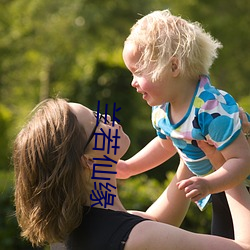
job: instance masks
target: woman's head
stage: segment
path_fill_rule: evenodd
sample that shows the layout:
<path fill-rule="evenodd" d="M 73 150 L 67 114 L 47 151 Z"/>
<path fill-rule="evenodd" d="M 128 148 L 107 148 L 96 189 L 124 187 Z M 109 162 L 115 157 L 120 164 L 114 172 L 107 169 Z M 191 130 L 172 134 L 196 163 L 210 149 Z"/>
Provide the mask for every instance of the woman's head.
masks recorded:
<path fill-rule="evenodd" d="M 81 126 L 85 127 L 85 129 L 87 136 L 87 142 L 85 145 L 85 156 L 95 157 L 102 156 L 109 153 L 109 157 L 114 160 L 119 160 L 125 153 L 130 145 L 130 141 L 128 136 L 124 132 L 121 125 L 115 122 L 114 125 L 109 115 L 108 114 L 105 120 L 105 115 L 99 114 L 99 118 L 97 113 L 80 104 L 76 103 L 69 103 L 70 108 L 77 118 Z M 115 154 L 113 149 L 108 152 L 108 146 L 104 147 L 103 150 L 90 150 L 93 148 L 102 148 L 103 143 L 105 143 L 105 138 L 108 145 L 107 141 L 109 140 L 109 148 L 114 148 L 117 143 L 119 147 Z M 94 133 L 98 134 L 97 139 L 98 140 L 94 140 Z M 111 140 L 107 139 L 109 134 Z M 106 136 L 103 135 L 106 134 Z"/>
<path fill-rule="evenodd" d="M 35 109 L 31 119 L 20 132 L 17 137 L 14 144 L 13 160 L 15 172 L 15 193 L 16 215 L 23 232 L 23 236 L 27 238 L 34 244 L 38 245 L 48 241 L 58 241 L 63 239 L 68 232 L 68 230 L 72 230 L 81 220 L 78 215 L 81 214 L 82 206 L 85 202 L 83 179 L 83 164 L 82 157 L 86 139 L 86 134 L 83 127 L 80 126 L 75 115 L 71 111 L 67 102 L 61 99 L 51 99 L 43 102 L 39 105 Z"/>
<path fill-rule="evenodd" d="M 162 11 L 155 11 L 143 17 L 135 23 L 135 24 L 131 29 L 131 33 L 128 37 L 125 43 L 125 48 L 127 43 L 132 43 L 136 50 L 140 51 L 141 56 L 138 62 L 138 71 L 145 71 L 152 75 L 152 80 L 154 81 L 160 78 L 164 73 L 165 68 L 171 63 L 173 58 L 177 59 L 178 64 L 177 65 L 180 70 L 180 74 L 196 79 L 199 75 L 208 73 L 213 61 L 217 56 L 217 49 L 222 47 L 218 41 L 212 38 L 210 34 L 205 32 L 199 23 L 195 22 L 196 23 L 189 22 L 179 17 L 173 15 L 167 10 Z"/>
<path fill-rule="evenodd" d="M 62 241 L 74 228 L 78 226 L 82 218 L 82 206 L 88 204 L 89 197 L 86 193 L 84 182 L 89 172 L 83 156 L 85 155 L 85 147 L 89 155 L 96 155 L 90 150 L 94 140 L 90 141 L 88 147 L 86 144 L 96 121 L 92 111 L 85 107 L 79 104 L 69 103 L 62 99 L 49 99 L 44 101 L 36 107 L 32 113 L 31 118 L 18 135 L 14 143 L 13 158 L 15 173 L 15 193 L 16 213 L 19 224 L 22 229 L 22 235 L 36 245 L 41 245 L 46 242 L 50 242 Z M 125 133 L 120 134 L 125 138 Z M 105 124 L 102 125 L 105 130 Z"/>

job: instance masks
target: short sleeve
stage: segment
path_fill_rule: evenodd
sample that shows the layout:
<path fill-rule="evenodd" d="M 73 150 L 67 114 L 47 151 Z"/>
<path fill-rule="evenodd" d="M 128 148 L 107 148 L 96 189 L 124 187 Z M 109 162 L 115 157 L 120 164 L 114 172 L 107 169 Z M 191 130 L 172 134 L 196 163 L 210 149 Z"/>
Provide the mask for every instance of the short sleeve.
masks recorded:
<path fill-rule="evenodd" d="M 210 144 L 213 144 L 218 150 L 222 150 L 232 143 L 238 136 L 241 130 L 241 122 L 239 116 L 239 110 L 237 104 L 231 95 L 223 91 L 217 89 L 217 92 L 212 93 L 213 98 L 209 98 L 205 100 L 203 100 L 204 102 L 198 113 L 198 122 L 202 133 Z"/>
<path fill-rule="evenodd" d="M 159 106 L 157 106 L 153 107 L 152 110 L 151 118 L 153 127 L 156 131 L 157 136 L 158 136 L 162 139 L 167 139 L 167 138 L 170 134 L 170 132 L 172 129 L 168 119 L 166 119 L 167 115 L 166 108 L 167 110 L 167 104 Z"/>

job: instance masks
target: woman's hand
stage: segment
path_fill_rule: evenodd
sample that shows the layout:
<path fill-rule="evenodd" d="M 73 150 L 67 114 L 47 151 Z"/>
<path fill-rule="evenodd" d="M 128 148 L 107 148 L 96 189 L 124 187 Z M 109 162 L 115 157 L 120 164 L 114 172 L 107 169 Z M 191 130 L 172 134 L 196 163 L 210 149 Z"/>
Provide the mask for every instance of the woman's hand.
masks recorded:
<path fill-rule="evenodd" d="M 246 114 L 242 108 L 239 109 L 240 113 L 240 118 L 242 122 L 242 129 L 245 135 L 247 140 L 248 140 L 249 143 L 250 139 L 249 141 L 250 137 L 250 122 L 249 122 Z"/>

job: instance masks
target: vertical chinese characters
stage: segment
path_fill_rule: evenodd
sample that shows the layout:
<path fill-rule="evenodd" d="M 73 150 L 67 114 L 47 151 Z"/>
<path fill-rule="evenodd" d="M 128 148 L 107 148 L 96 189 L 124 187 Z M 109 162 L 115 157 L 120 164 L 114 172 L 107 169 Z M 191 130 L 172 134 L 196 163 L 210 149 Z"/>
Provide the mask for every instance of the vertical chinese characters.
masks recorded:
<path fill-rule="evenodd" d="M 110 127 L 106 132 L 100 127 L 100 132 L 96 132 L 96 128 L 97 128 L 100 122 L 104 123 L 110 126 L 114 127 L 115 123 L 121 121 L 116 117 L 116 113 L 122 108 L 116 108 L 116 103 L 114 103 L 113 108 L 113 113 L 112 122 L 107 119 L 108 106 L 106 103 L 105 109 L 105 113 L 104 115 L 100 113 L 100 101 L 98 101 L 97 112 L 94 112 L 96 119 L 96 125 L 91 136 L 91 137 L 95 139 L 95 143 L 93 149 L 93 150 L 106 151 L 106 156 L 105 154 L 100 158 L 93 158 L 94 162 L 93 167 L 93 173 L 91 178 L 94 179 L 107 181 L 111 179 L 108 176 L 104 177 L 97 174 L 116 174 L 116 171 L 111 171 L 108 169 L 113 167 L 111 163 L 118 163 L 112 159 L 108 156 L 112 149 L 115 156 L 118 151 L 116 150 L 120 148 L 117 142 L 120 137 L 118 134 L 118 129 L 113 130 L 112 131 Z M 99 204 L 105 208 L 108 205 L 114 205 L 114 197 L 117 195 L 112 194 L 112 190 L 117 188 L 106 181 L 106 185 L 99 183 L 99 187 L 95 181 L 94 184 L 94 188 L 91 193 L 89 198 L 97 203 L 91 204 L 92 207 Z"/>

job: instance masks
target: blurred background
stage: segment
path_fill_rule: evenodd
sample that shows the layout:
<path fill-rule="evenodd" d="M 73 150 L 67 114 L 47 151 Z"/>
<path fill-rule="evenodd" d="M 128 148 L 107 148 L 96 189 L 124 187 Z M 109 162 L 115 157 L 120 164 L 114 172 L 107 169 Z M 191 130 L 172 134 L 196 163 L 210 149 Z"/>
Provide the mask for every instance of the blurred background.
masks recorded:
<path fill-rule="evenodd" d="M 155 135 L 150 119 L 151 109 L 142 99 L 130 85 L 132 77 L 124 65 L 121 55 L 124 41 L 128 35 L 131 27 L 141 15 L 145 15 L 154 10 L 169 8 L 175 16 L 180 14 L 183 18 L 201 22 L 204 28 L 208 31 L 224 45 L 211 70 L 211 78 L 214 85 L 232 94 L 238 102 L 246 111 L 250 112 L 250 89 L 249 85 L 250 73 L 250 33 L 249 29 L 250 21 L 250 7 L 249 0 L 212 0 L 208 1 L 196 0 L 175 1 L 171 0 L 139 0 L 133 1 L 101 0 L 0 0 L 0 249 L 12 250 L 33 249 L 29 243 L 20 238 L 20 234 L 14 214 L 13 195 L 13 168 L 11 162 L 12 142 L 31 109 L 40 101 L 48 97 L 58 96 L 66 98 L 74 102 L 79 102 L 95 110 L 99 99 L 102 111 L 108 103 L 108 112 L 111 114 L 114 102 L 121 109 L 117 115 L 125 131 L 131 138 L 131 148 L 124 158 L 128 158 L 149 142 Z M 144 210 L 154 201 L 171 179 L 178 164 L 178 156 L 155 169 L 127 180 L 119 181 L 120 194 L 126 208 Z M 192 231 L 206 233 L 210 232 L 211 212 L 210 206 L 204 212 L 200 212 L 196 206 L 192 204 L 182 227 Z"/>

